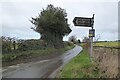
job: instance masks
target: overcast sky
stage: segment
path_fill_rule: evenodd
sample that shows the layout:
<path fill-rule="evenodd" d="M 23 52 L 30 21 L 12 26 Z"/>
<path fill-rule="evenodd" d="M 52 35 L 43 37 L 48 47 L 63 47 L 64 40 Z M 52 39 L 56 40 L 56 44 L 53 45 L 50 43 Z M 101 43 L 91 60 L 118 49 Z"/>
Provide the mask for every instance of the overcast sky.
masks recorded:
<path fill-rule="evenodd" d="M 66 9 L 67 15 L 68 13 L 67 19 L 68 17 L 68 22 L 70 25 L 71 30 L 72 28 L 72 32 L 67 36 L 65 36 L 63 40 L 67 40 L 68 38 L 69 37 L 73 35 L 82 40 L 84 36 L 88 36 L 89 31 L 90 27 L 86 27 L 74 26 L 72 20 L 73 22 L 74 17 L 92 17 L 95 13 L 94 26 L 96 37 L 100 36 L 100 40 L 117 40 L 118 38 L 118 4 L 117 0 L 116 0 L 113 2 L 112 0 L 106 1 L 108 2 L 98 0 L 98 1 L 91 0 L 91 2 L 87 0 L 84 1 L 80 0 L 42 0 L 37 1 L 37 0 L 26 1 L 22 1 L 18 0 L 19 1 L 12 0 L 8 0 L 10 1 L 5 0 L 0 2 L 0 24 L 2 27 L 2 35 L 5 36 L 16 37 L 19 39 L 38 39 L 40 38 L 40 34 L 36 32 L 35 32 L 31 29 L 30 28 L 34 26 L 29 21 L 30 18 L 31 20 L 31 17 L 35 17 L 39 15 L 37 14 L 43 9 L 41 8 L 46 8 L 48 4 L 52 4 L 56 7 L 60 7 L 64 9 Z"/>

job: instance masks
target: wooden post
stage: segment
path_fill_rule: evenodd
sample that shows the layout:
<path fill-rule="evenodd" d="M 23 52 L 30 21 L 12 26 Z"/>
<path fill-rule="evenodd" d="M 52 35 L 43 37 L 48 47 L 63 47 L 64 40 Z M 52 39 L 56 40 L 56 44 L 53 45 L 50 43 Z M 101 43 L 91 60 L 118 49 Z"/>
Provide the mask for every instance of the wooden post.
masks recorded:
<path fill-rule="evenodd" d="M 92 58 L 93 48 L 93 37 L 90 37 L 91 44 L 90 55 L 91 62 L 92 62 Z M 92 20 L 93 19 L 92 24 L 92 28 L 93 30 L 94 20 L 94 15 L 96 14 L 93 14 Z"/>
<path fill-rule="evenodd" d="M 16 42 L 14 40 L 13 43 L 14 51 L 16 48 Z"/>

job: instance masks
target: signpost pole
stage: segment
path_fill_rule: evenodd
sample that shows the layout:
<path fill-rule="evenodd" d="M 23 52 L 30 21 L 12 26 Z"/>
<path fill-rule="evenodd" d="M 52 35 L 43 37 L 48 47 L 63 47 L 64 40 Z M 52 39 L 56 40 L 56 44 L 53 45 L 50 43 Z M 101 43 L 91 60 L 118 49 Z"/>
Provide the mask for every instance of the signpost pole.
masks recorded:
<path fill-rule="evenodd" d="M 90 37 L 91 46 L 90 53 L 90 57 L 92 63 L 92 54 L 93 50 L 92 52 L 93 48 L 93 37 Z M 93 27 L 92 26 L 92 28 L 93 28 Z"/>
<path fill-rule="evenodd" d="M 91 62 L 92 62 L 92 58 L 93 46 L 93 37 L 90 37 L 91 44 L 90 55 Z M 93 14 L 92 20 L 93 18 L 92 25 L 92 29 L 93 31 L 94 19 L 94 15 L 96 14 Z"/>

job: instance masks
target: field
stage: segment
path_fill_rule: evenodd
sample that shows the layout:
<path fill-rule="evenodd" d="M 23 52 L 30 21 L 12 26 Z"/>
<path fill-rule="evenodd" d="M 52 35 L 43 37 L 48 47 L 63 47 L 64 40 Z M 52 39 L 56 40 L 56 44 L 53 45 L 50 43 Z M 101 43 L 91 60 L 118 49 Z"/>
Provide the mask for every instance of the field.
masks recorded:
<path fill-rule="evenodd" d="M 100 46 L 113 47 L 120 47 L 119 44 L 120 46 L 120 42 L 97 42 L 93 44 L 96 46 Z"/>

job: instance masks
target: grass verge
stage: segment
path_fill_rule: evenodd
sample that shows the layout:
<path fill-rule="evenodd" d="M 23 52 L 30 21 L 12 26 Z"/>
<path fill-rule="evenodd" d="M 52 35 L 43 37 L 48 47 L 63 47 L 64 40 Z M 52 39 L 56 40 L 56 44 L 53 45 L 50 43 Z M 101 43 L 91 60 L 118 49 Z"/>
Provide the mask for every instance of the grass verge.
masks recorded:
<path fill-rule="evenodd" d="M 90 58 L 87 50 L 83 49 L 83 50 L 78 56 L 74 58 L 67 64 L 65 66 L 58 76 L 58 77 L 63 78 L 97 78 L 99 75 L 99 70 L 97 68 L 95 63 L 90 61 Z"/>

